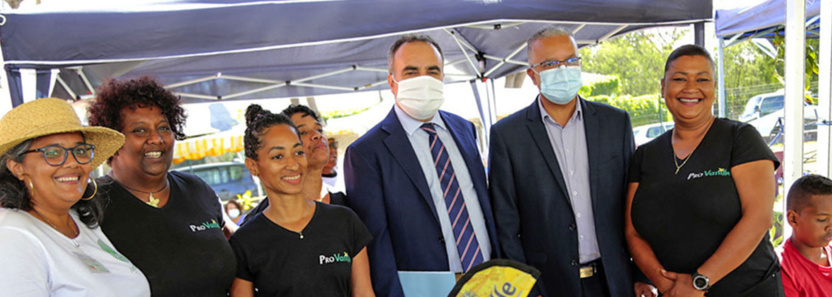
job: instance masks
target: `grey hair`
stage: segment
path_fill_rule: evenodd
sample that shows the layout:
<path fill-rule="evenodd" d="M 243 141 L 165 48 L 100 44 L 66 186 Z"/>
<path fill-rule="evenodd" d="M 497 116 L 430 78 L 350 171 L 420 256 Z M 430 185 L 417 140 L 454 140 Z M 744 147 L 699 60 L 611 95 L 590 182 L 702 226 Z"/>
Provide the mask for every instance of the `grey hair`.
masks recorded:
<path fill-rule="evenodd" d="M 527 41 L 527 54 L 530 56 L 533 43 L 539 40 L 551 37 L 558 36 L 569 36 L 574 42 L 574 38 L 571 31 L 563 27 L 557 26 L 552 26 L 544 28 L 538 31 L 530 37 Z"/>
<path fill-rule="evenodd" d="M 395 54 L 401 46 L 407 43 L 414 42 L 424 42 L 429 44 L 433 46 L 440 54 L 441 62 L 444 63 L 444 54 L 441 48 L 437 42 L 428 35 L 407 34 L 402 36 L 394 42 L 390 49 L 388 53 L 388 70 L 390 74 L 394 74 L 393 64 Z"/>

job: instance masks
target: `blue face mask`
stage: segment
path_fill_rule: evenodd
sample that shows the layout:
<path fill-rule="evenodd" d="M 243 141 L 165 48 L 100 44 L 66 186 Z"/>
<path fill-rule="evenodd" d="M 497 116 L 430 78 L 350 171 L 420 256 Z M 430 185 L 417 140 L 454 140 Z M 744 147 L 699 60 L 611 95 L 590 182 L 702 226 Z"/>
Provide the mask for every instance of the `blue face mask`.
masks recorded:
<path fill-rule="evenodd" d="M 548 100 L 559 105 L 567 104 L 575 98 L 582 84 L 581 73 L 581 66 L 576 66 L 568 67 L 564 66 L 539 72 L 540 78 L 540 86 L 541 94 Z"/>

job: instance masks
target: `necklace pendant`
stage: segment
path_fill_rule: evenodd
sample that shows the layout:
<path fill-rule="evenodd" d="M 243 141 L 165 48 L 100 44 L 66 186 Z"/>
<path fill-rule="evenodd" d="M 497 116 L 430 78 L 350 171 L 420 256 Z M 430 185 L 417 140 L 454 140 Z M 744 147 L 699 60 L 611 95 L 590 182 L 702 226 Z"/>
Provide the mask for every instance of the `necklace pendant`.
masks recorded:
<path fill-rule="evenodd" d="M 159 199 L 153 197 L 153 193 L 151 192 L 149 197 L 149 201 L 145 203 L 147 204 L 154 207 L 158 208 L 158 205 L 160 201 Z"/>
<path fill-rule="evenodd" d="M 303 232 L 299 232 L 299 235 L 300 239 L 303 239 L 304 237 L 302 233 Z"/>

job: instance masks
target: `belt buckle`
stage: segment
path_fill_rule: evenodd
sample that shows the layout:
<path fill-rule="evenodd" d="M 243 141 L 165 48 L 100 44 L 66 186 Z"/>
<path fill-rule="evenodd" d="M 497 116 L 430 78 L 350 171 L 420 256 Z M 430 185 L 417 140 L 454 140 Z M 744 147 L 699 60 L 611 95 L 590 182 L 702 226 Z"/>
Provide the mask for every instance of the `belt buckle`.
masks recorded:
<path fill-rule="evenodd" d="M 579 269 L 580 274 L 580 278 L 588 278 L 594 276 L 596 272 L 595 266 L 590 264 Z"/>

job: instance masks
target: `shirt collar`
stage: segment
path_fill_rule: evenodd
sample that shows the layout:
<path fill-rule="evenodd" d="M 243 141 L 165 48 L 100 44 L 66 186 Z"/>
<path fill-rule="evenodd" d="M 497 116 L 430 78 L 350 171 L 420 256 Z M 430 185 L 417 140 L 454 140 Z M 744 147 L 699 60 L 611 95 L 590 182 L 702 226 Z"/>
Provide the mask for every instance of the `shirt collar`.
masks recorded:
<path fill-rule="evenodd" d="M 398 105 L 394 105 L 394 110 L 397 116 L 397 117 L 406 133 L 411 136 L 425 123 L 414 119 L 407 115 Z M 443 129 L 443 130 L 447 130 L 444 122 L 441 118 L 438 111 L 429 122 L 433 124 Z"/>
<path fill-rule="evenodd" d="M 541 100 L 543 100 L 539 94 L 537 100 L 539 110 L 541 115 L 541 119 L 545 124 L 547 120 L 554 124 L 559 125 L 547 112 L 543 106 Z M 576 107 L 575 111 L 571 117 L 569 122 L 572 122 L 574 120 L 581 121 L 582 117 L 582 106 L 580 101 L 576 102 Z M 577 95 L 574 100 L 581 100 Z"/>

